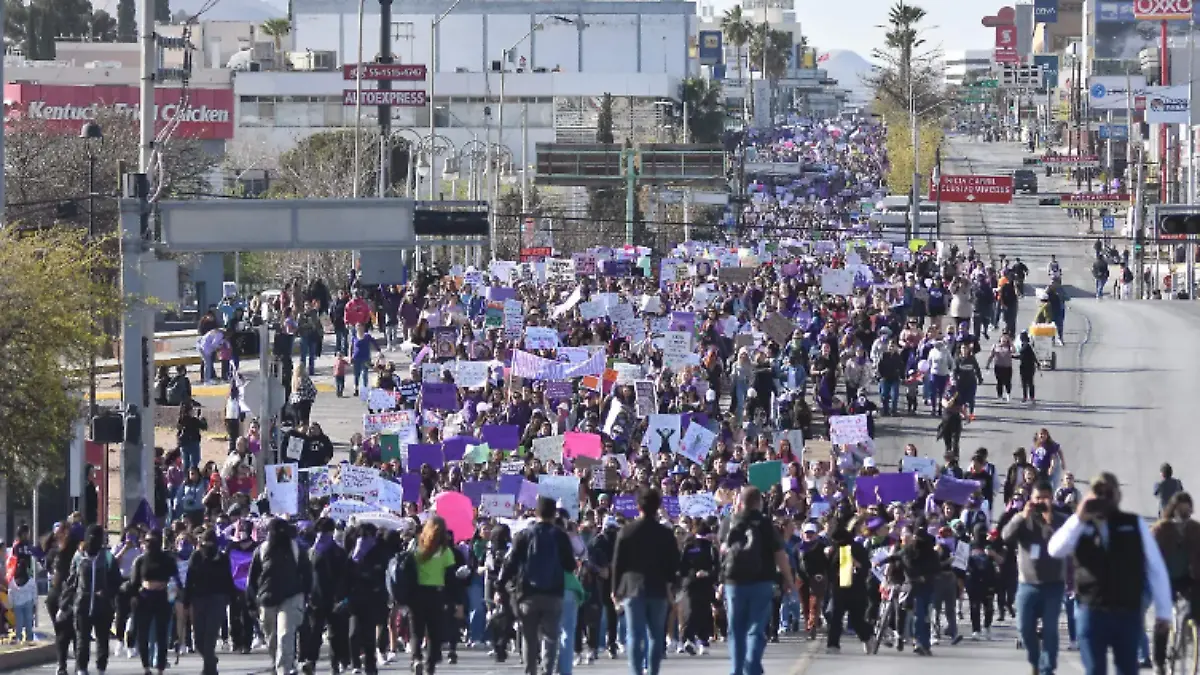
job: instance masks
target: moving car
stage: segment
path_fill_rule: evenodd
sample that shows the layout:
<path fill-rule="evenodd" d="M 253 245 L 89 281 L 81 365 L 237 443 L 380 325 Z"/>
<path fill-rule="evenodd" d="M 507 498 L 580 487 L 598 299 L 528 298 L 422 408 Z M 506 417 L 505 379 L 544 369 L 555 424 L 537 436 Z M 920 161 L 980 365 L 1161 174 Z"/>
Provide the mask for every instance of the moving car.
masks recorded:
<path fill-rule="evenodd" d="M 1038 194 L 1038 181 L 1037 176 L 1032 169 L 1019 169 L 1013 172 L 1013 184 L 1014 192 L 1026 192 L 1034 195 Z"/>

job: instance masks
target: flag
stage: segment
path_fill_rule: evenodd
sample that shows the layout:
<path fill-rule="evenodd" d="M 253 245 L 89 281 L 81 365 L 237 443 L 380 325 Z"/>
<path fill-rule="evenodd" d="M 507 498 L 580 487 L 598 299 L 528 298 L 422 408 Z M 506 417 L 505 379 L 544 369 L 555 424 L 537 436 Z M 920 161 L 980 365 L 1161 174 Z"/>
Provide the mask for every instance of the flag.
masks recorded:
<path fill-rule="evenodd" d="M 513 376 L 529 379 L 563 379 L 559 378 L 546 376 L 548 371 L 557 364 L 555 362 L 518 349 L 514 349 L 512 361 L 511 372 Z"/>
<path fill-rule="evenodd" d="M 607 362 L 607 354 L 605 349 L 598 349 L 590 358 L 583 362 L 568 365 L 564 373 L 564 377 L 552 379 L 567 379 L 592 375 L 593 376 L 599 376 L 604 374 Z"/>
<path fill-rule="evenodd" d="M 830 59 L 831 53 L 822 53 L 817 59 L 817 63 L 822 63 Z"/>
<path fill-rule="evenodd" d="M 160 530 L 159 520 L 155 517 L 152 507 L 146 499 L 142 499 L 131 521 L 131 525 L 145 525 L 149 531 Z"/>

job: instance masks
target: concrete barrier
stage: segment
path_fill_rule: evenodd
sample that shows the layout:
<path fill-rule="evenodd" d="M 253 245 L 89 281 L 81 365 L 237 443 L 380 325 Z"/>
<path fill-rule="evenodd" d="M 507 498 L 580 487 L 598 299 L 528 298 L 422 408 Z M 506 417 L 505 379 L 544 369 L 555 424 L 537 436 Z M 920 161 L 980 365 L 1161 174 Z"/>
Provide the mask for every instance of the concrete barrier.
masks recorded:
<path fill-rule="evenodd" d="M 8 652 L 0 653 L 0 672 L 15 671 L 39 666 L 55 662 L 57 658 L 56 646 L 52 643 L 31 646 L 24 648 L 18 648 Z"/>

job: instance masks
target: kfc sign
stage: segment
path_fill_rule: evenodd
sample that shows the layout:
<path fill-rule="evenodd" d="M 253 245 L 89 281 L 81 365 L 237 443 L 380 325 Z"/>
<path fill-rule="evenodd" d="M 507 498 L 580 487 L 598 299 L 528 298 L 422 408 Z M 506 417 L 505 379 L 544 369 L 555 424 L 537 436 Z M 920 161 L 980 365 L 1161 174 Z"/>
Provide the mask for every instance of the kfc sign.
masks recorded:
<path fill-rule="evenodd" d="M 5 84 L 6 115 L 45 121 L 48 125 L 68 133 L 77 133 L 81 123 L 95 118 L 100 110 L 107 108 L 135 119 L 140 116 L 140 90 L 134 86 L 121 86 Z M 177 133 L 182 136 L 203 139 L 232 139 L 234 130 L 234 97 L 231 89 L 189 89 L 185 102 L 181 101 L 181 90 L 177 88 L 160 88 L 155 91 L 155 111 L 156 129 L 173 120 L 178 121 Z"/>
<path fill-rule="evenodd" d="M 1159 21 L 1172 20 L 1191 20 L 1194 11 L 1193 0 L 1134 0 L 1133 9 L 1134 18 L 1138 20 L 1155 20 Z"/>

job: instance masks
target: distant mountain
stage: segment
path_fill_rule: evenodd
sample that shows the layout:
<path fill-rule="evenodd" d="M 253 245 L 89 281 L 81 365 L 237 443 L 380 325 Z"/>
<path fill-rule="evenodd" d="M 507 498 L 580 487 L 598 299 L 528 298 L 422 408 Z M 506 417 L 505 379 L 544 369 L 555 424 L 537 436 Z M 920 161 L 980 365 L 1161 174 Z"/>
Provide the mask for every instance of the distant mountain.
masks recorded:
<path fill-rule="evenodd" d="M 260 22 L 272 18 L 287 17 L 287 0 L 217 0 L 210 9 L 202 14 L 202 20 L 223 21 L 247 21 Z M 193 16 L 212 0 L 171 0 L 170 7 L 173 14 L 181 11 Z M 115 17 L 118 0 L 93 0 L 93 6 L 97 9 L 103 9 Z"/>
<path fill-rule="evenodd" d="M 871 95 L 869 88 L 863 81 L 873 70 L 872 64 L 854 51 L 846 50 L 831 50 L 827 52 L 821 52 L 820 57 L 824 59 L 817 67 L 826 69 L 829 77 L 838 80 L 841 88 L 851 90 L 853 101 L 860 102 L 868 100 Z M 827 53 L 829 58 L 824 58 Z"/>

